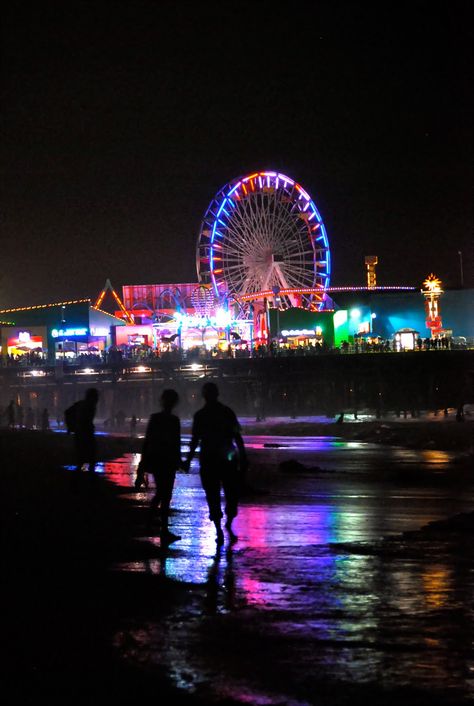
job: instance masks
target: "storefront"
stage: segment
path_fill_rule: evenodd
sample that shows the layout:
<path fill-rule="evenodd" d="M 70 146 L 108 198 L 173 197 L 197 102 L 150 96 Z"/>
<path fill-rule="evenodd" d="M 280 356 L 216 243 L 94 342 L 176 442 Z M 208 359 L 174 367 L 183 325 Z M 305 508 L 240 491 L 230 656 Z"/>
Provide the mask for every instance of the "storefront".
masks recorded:
<path fill-rule="evenodd" d="M 85 356 L 99 359 L 112 343 L 111 330 L 112 325 L 125 328 L 125 324 L 114 316 L 90 306 L 90 300 L 86 299 L 4 310 L 0 311 L 0 319 L 7 320 L 6 325 L 0 325 L 0 337 L 1 355 L 5 357 L 9 355 L 16 361 L 22 355 L 36 356 L 50 361 L 59 360 L 75 360 Z"/>
<path fill-rule="evenodd" d="M 413 329 L 409 328 L 404 328 L 394 333 L 394 344 L 396 352 L 415 350 L 417 346 L 417 341 L 420 336 L 419 332 Z"/>
<path fill-rule="evenodd" d="M 81 355 L 85 355 L 89 354 L 89 327 L 68 327 L 63 329 L 51 329 L 50 334 L 54 342 L 54 358 L 57 360 L 72 360 Z M 97 349 L 95 347 L 94 354 Z"/>
<path fill-rule="evenodd" d="M 113 327 L 113 338 L 115 347 L 124 354 L 134 357 L 145 357 L 153 351 L 156 347 L 156 338 L 153 327 L 150 323 L 146 325 L 130 325 Z"/>
<path fill-rule="evenodd" d="M 0 340 L 1 354 L 6 355 L 11 359 L 18 360 L 31 360 L 35 359 L 42 360 L 46 355 L 47 328 L 42 326 L 20 327 L 3 327 Z"/>
<path fill-rule="evenodd" d="M 282 347 L 294 348 L 308 346 L 325 346 L 332 347 L 334 343 L 334 312 L 330 311 L 318 312 L 313 312 L 298 308 L 291 308 L 281 311 L 274 309 L 269 309 L 270 333 L 273 340 L 278 339 Z"/>
<path fill-rule="evenodd" d="M 165 322 L 144 325 L 128 326 L 114 329 L 115 346 L 124 353 L 137 357 L 147 353 L 160 355 L 164 353 L 180 350 L 187 351 L 199 348 L 208 351 L 223 351 L 228 349 L 229 345 L 235 347 L 249 345 L 252 321 L 234 321 L 230 315 L 201 317 L 193 314 L 188 315 L 177 312 Z"/>

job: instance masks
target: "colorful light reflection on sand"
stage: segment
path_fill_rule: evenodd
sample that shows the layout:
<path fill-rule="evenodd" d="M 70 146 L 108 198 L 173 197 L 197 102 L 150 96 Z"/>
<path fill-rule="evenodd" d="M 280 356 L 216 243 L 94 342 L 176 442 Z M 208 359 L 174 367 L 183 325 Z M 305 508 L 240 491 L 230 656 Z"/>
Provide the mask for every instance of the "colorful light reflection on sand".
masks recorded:
<path fill-rule="evenodd" d="M 183 538 L 163 552 L 154 552 L 152 558 L 125 562 L 114 567 L 118 571 L 146 573 L 185 584 L 186 604 L 173 607 L 163 617 L 120 626 L 120 635 L 130 634 L 134 653 L 121 652 L 126 659 L 150 662 L 166 669 L 173 683 L 188 692 L 201 688 L 211 689 L 211 697 L 230 698 L 240 703 L 299 703 L 286 697 L 288 685 L 296 685 L 292 696 L 320 677 L 357 683 L 377 680 L 382 670 L 389 683 L 427 688 L 458 684 L 466 659 L 450 637 L 457 626 L 449 618 L 449 610 L 473 604 L 469 581 L 450 566 L 451 557 L 440 550 L 433 564 L 426 563 L 424 555 L 410 558 L 385 557 L 373 550 L 381 536 L 414 528 L 448 513 L 459 511 L 472 505 L 472 493 L 449 491 L 430 486 L 394 485 L 336 473 L 288 478 L 274 469 L 269 493 L 245 498 L 234 526 L 240 540 L 216 552 L 213 532 L 196 468 L 193 473 L 177 475 L 170 526 Z M 369 470 L 368 456 L 380 466 L 380 456 L 412 473 L 447 468 L 449 459 L 438 452 L 390 450 L 332 440 L 286 440 L 287 447 L 265 448 L 263 439 L 253 439 L 254 448 L 275 462 L 291 453 L 311 454 L 325 466 L 350 464 Z M 139 455 L 131 455 L 104 464 L 99 469 L 112 481 L 131 491 L 124 496 L 138 506 L 148 503 L 153 489 L 138 493 L 131 488 Z M 251 664 L 259 671 L 257 680 L 243 684 L 239 668 Z M 141 538 L 159 548 L 159 538 L 155 536 Z M 235 649 L 245 652 L 236 667 Z M 269 650 L 272 655 L 271 665 L 264 657 Z"/>

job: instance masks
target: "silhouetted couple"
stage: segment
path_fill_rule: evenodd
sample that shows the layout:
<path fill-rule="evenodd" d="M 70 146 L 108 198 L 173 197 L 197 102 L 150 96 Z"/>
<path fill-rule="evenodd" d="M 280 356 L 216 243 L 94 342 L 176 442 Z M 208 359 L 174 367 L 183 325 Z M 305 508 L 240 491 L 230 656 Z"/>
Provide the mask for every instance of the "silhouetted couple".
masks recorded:
<path fill-rule="evenodd" d="M 218 387 L 210 381 L 203 386 L 204 406 L 194 416 L 190 450 L 186 460 L 182 465 L 180 450 L 180 421 L 172 412 L 179 400 L 175 390 L 164 390 L 162 397 L 162 411 L 150 417 L 143 449 L 141 465 L 154 476 L 156 491 L 150 507 L 150 521 L 160 504 L 162 542 L 167 544 L 180 538 L 169 531 L 168 524 L 170 503 L 177 469 L 181 466 L 188 472 L 196 449 L 200 444 L 200 477 L 209 508 L 209 515 L 216 528 L 216 541 L 219 547 L 225 542 L 221 525 L 222 513 L 220 497 L 221 486 L 224 490 L 225 498 L 226 529 L 232 542 L 236 538 L 232 530 L 232 522 L 238 511 L 238 501 L 241 482 L 247 467 L 246 453 L 237 418 L 232 410 L 218 401 Z"/>

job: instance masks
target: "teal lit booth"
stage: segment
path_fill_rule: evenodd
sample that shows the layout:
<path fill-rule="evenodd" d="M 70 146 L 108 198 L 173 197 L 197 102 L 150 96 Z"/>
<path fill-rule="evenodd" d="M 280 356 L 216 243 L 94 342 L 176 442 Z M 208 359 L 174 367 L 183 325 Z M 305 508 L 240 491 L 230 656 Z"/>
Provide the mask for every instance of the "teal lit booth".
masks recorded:
<path fill-rule="evenodd" d="M 270 336 L 273 340 L 278 337 L 287 339 L 306 338 L 310 340 L 315 338 L 320 339 L 330 347 L 334 347 L 334 325 L 333 316 L 334 312 L 330 311 L 324 312 L 314 312 L 299 308 L 290 308 L 285 310 L 269 309 L 269 316 Z"/>

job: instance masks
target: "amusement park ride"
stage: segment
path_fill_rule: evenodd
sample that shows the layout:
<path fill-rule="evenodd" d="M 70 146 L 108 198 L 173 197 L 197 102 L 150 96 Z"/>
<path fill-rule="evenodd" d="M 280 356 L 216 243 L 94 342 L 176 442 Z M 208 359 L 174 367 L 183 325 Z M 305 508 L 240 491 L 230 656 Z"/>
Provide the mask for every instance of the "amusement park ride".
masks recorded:
<path fill-rule="evenodd" d="M 330 281 L 330 254 L 327 234 L 321 216 L 309 195 L 299 184 L 286 175 L 277 172 L 261 171 L 232 181 L 222 188 L 213 199 L 206 212 L 201 227 L 197 246 L 196 263 L 199 281 L 212 287 L 217 297 L 226 295 L 238 301 L 251 301 L 262 298 L 261 293 L 269 291 L 280 298 L 280 307 L 300 306 L 315 310 L 324 309 L 327 297 L 325 293 Z"/>
<path fill-rule="evenodd" d="M 248 320 L 270 308 L 285 309 L 297 307 L 312 311 L 332 311 L 335 306 L 329 294 L 335 292 L 377 290 L 413 290 L 413 287 L 377 287 L 375 274 L 376 256 L 366 256 L 368 287 L 330 287 L 331 258 L 327 233 L 321 216 L 313 200 L 301 185 L 286 175 L 275 171 L 258 171 L 231 181 L 218 191 L 206 211 L 200 229 L 196 251 L 197 284 L 129 286 L 123 288 L 124 298 L 123 302 L 108 279 L 96 302 L 96 307 L 100 306 L 108 289 L 119 307 L 115 314 L 131 325 L 144 318 L 159 323 L 178 315 L 209 322 L 211 318 Z"/>

